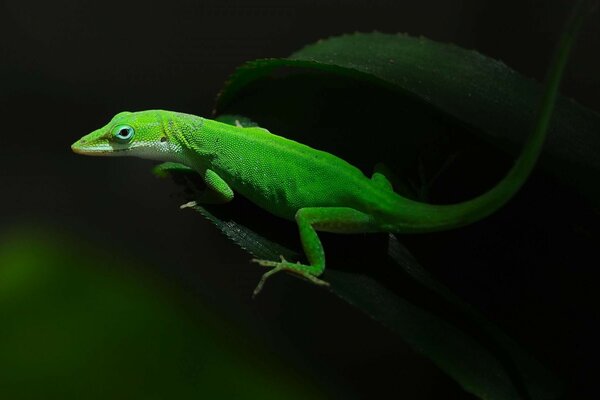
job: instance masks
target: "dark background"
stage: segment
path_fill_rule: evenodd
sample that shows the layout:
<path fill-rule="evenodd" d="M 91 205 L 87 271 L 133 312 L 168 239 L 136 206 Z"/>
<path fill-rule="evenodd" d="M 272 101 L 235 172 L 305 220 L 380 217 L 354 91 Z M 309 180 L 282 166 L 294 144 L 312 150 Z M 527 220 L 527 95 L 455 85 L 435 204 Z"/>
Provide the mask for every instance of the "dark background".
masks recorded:
<path fill-rule="evenodd" d="M 263 270 L 248 263 L 249 257 L 198 215 L 178 210 L 179 200 L 171 198 L 176 188 L 167 182 L 157 181 L 149 172 L 152 163 L 142 160 L 85 158 L 70 153 L 70 143 L 105 123 L 118 111 L 160 108 L 210 116 L 216 95 L 230 73 L 244 61 L 266 57 L 282 57 L 321 38 L 353 31 L 403 32 L 476 50 L 500 60 L 529 78 L 542 79 L 571 1 L 297 1 L 222 1 L 145 3 L 52 1 L 3 1 L 0 10 L 0 106 L 2 121 L 0 136 L 0 233 L 21 225 L 46 226 L 135 257 L 183 289 L 221 308 L 224 314 L 253 326 L 276 351 L 289 355 L 291 364 L 312 370 L 325 385 L 342 386 L 359 396 L 390 391 L 406 398 L 432 398 L 443 393 L 448 398 L 470 398 L 430 362 L 419 356 L 384 328 L 333 296 L 287 276 L 273 278 L 257 301 L 249 297 Z M 564 375 L 574 388 L 588 384 L 586 358 L 592 344 L 590 306 L 583 306 L 592 294 L 590 265 L 573 265 L 575 277 L 561 284 L 562 269 L 554 268 L 549 278 L 542 264 L 525 274 L 511 266 L 495 264 L 464 269 L 450 257 L 446 266 L 437 265 L 441 279 L 478 307 L 552 369 Z M 594 110 L 599 110 L 600 33 L 596 13 L 584 28 L 574 48 L 561 92 Z M 553 243 L 543 236 L 537 245 L 549 250 Z M 485 246 L 470 250 L 487 252 Z"/>

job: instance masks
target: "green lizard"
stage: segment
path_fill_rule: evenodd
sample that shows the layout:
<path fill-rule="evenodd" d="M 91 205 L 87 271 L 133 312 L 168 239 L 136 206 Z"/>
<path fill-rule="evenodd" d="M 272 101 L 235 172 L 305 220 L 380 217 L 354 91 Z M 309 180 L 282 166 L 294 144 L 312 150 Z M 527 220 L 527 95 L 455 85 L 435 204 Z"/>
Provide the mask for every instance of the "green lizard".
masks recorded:
<path fill-rule="evenodd" d="M 207 188 L 196 198 L 198 203 L 227 203 L 238 193 L 277 216 L 296 221 L 300 237 L 308 263 L 304 264 L 285 261 L 253 260 L 272 269 L 264 274 L 254 292 L 258 293 L 269 276 L 281 271 L 288 271 L 301 276 L 316 284 L 328 285 L 319 278 L 325 268 L 325 253 L 316 231 L 340 233 L 382 232 L 409 233 L 431 232 L 457 228 L 478 221 L 497 210 L 517 192 L 532 170 L 542 148 L 559 84 L 574 34 L 563 36 L 556 58 L 551 67 L 535 127 L 516 162 L 505 178 L 489 191 L 469 201 L 451 205 L 433 205 L 408 199 L 394 192 L 388 179 L 380 172 L 376 172 L 369 178 L 351 164 L 333 155 L 271 133 L 264 128 L 236 126 L 193 115 L 161 110 L 119 113 L 105 126 L 85 136 L 72 145 L 72 150 L 80 154 L 98 156 L 132 156 L 173 163 L 174 168 L 192 169 L 202 176 Z"/>

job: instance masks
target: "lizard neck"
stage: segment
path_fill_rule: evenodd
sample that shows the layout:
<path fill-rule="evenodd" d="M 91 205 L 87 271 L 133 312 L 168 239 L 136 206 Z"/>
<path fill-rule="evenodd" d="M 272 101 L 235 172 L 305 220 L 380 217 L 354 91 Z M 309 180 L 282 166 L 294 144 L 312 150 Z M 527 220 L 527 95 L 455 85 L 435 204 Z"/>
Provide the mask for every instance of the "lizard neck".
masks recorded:
<path fill-rule="evenodd" d="M 201 117 L 189 114 L 169 111 L 164 111 L 161 115 L 161 121 L 165 135 L 172 149 L 173 154 L 177 161 L 197 170 L 203 170 L 208 167 L 208 163 L 212 157 L 213 151 L 209 149 L 207 145 L 209 140 L 205 126 L 205 119 Z"/>
<path fill-rule="evenodd" d="M 184 163 L 198 171 L 203 171 L 207 169 L 212 169 L 219 173 L 228 175 L 237 167 L 243 165 L 242 159 L 246 145 L 245 136 L 240 128 L 209 119 L 188 115 L 177 116 L 176 121 L 170 125 L 174 128 L 174 137 L 182 146 L 185 159 Z"/>

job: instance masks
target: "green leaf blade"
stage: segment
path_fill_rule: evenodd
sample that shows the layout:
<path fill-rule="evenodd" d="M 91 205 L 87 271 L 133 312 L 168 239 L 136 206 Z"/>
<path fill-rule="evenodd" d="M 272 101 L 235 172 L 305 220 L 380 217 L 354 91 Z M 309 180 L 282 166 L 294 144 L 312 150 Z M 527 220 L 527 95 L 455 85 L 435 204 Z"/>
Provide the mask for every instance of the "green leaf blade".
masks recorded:
<path fill-rule="evenodd" d="M 231 101 L 254 82 L 267 78 L 276 70 L 289 67 L 328 72 L 387 87 L 412 96 L 416 101 L 426 103 L 441 113 L 455 118 L 488 141 L 514 155 L 518 154 L 527 135 L 531 130 L 541 90 L 540 84 L 524 77 L 504 64 L 472 50 L 466 50 L 454 45 L 435 42 L 424 38 L 416 38 L 402 34 L 394 35 L 379 33 L 357 33 L 330 38 L 308 46 L 294 53 L 287 59 L 272 59 L 256 60 L 243 65 L 233 74 L 219 96 L 217 111 L 226 110 Z M 567 185 L 572 187 L 596 203 L 600 202 L 600 186 L 593 184 L 600 176 L 600 115 L 565 97 L 558 98 L 540 165 Z M 376 118 L 366 114 L 363 118 Z"/>

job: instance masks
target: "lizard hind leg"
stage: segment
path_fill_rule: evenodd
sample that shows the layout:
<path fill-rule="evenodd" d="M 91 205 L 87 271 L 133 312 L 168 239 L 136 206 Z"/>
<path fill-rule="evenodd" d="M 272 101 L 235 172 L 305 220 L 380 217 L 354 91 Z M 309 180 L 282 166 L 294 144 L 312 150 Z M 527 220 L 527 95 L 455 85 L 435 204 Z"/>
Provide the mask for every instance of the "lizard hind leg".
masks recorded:
<path fill-rule="evenodd" d="M 380 188 L 386 190 L 393 191 L 393 186 L 392 181 L 394 181 L 394 177 L 392 173 L 386 165 L 382 163 L 375 164 L 373 175 L 371 177 L 371 181 L 375 184 Z"/>
<path fill-rule="evenodd" d="M 308 264 L 294 263 L 286 261 L 282 256 L 280 261 L 263 260 L 253 259 L 252 261 L 264 266 L 274 268 L 263 275 L 253 294 L 254 297 L 260 292 L 267 279 L 276 273 L 286 271 L 300 276 L 315 284 L 322 286 L 329 286 L 328 283 L 318 278 L 323 272 L 325 268 L 325 254 L 316 230 L 338 233 L 357 233 L 373 231 L 374 227 L 373 219 L 367 214 L 351 208 L 341 207 L 309 207 L 298 210 L 295 216 L 301 240 Z"/>

